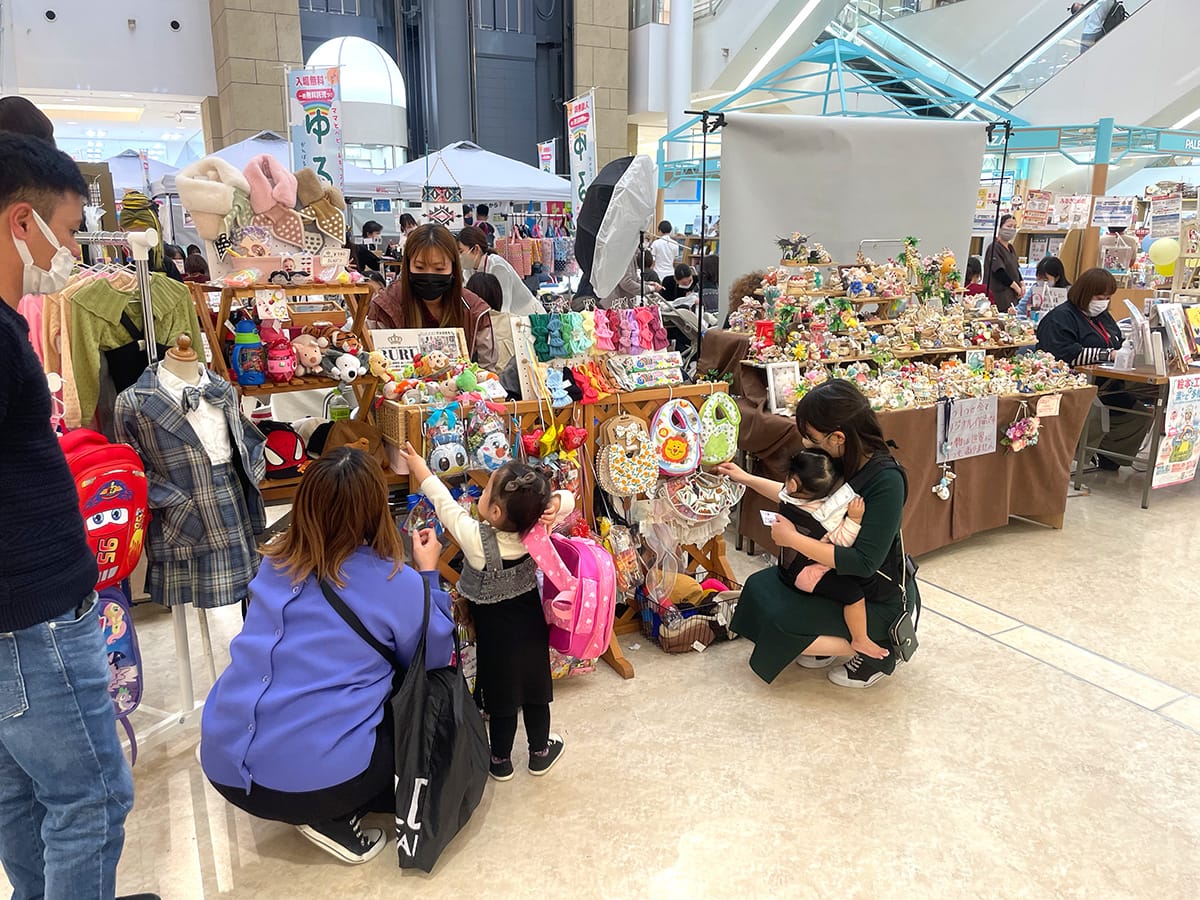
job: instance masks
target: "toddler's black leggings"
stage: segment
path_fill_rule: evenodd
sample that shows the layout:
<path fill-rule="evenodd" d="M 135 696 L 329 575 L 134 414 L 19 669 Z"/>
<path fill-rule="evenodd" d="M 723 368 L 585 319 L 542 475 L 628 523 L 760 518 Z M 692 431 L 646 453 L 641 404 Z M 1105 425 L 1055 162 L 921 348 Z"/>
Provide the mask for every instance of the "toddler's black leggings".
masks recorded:
<path fill-rule="evenodd" d="M 544 751 L 548 745 L 550 729 L 550 704 L 538 704 L 521 707 L 530 753 Z M 517 716 L 515 715 L 500 717 L 493 715 L 489 718 L 491 753 L 495 759 L 507 759 L 511 756 L 517 728 Z"/>

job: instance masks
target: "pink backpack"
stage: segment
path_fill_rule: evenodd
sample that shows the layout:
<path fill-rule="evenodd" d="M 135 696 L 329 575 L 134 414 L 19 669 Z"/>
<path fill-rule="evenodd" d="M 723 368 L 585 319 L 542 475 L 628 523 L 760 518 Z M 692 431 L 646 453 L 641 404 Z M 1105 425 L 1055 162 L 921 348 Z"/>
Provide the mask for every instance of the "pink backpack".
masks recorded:
<path fill-rule="evenodd" d="M 550 534 L 545 527 L 535 526 L 523 539 L 523 543 L 543 573 L 542 604 L 550 630 L 550 647 L 576 659 L 595 659 L 607 652 L 614 622 L 616 594 L 615 567 L 611 556 L 592 540 Z"/>

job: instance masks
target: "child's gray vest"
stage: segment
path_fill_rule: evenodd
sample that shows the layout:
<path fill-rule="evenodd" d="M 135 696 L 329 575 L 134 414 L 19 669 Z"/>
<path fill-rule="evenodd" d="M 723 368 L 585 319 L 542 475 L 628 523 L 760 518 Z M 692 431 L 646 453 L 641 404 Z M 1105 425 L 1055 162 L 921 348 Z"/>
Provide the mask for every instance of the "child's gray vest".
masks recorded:
<path fill-rule="evenodd" d="M 478 604 L 493 604 L 516 597 L 536 587 L 537 564 L 531 557 L 527 557 L 516 565 L 505 569 L 494 529 L 486 523 L 480 523 L 480 534 L 485 557 L 485 567 L 483 571 L 477 570 L 464 560 L 463 570 L 457 586 L 458 592 L 467 599 Z"/>

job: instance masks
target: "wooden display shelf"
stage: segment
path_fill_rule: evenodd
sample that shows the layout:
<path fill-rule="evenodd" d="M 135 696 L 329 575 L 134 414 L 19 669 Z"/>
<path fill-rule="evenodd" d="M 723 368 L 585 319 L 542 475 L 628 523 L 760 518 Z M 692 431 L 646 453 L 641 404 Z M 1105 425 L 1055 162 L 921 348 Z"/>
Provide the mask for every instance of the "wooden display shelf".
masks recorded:
<path fill-rule="evenodd" d="M 342 382 L 331 377 L 307 375 L 297 377 L 290 382 L 282 383 L 275 383 L 269 382 L 262 385 L 248 385 L 240 386 L 243 396 L 265 397 L 276 394 L 310 390 L 329 389 L 335 388 Z M 369 380 L 376 380 L 374 376 L 367 375 L 359 378 L 351 385 L 357 385 L 361 382 Z"/>
<path fill-rule="evenodd" d="M 968 347 L 946 347 L 934 349 L 906 350 L 892 350 L 885 348 L 879 352 L 889 354 L 896 359 L 914 359 L 926 356 L 951 355 L 974 350 L 995 351 L 1009 349 L 1017 350 L 1037 346 L 1037 341 L 1008 344 L 993 344 L 975 345 Z M 817 362 L 826 365 L 839 365 L 849 363 L 875 361 L 875 354 L 831 359 L 798 361 L 802 364 Z M 745 359 L 740 361 L 742 365 L 752 368 L 765 369 L 769 364 L 753 359 Z"/>

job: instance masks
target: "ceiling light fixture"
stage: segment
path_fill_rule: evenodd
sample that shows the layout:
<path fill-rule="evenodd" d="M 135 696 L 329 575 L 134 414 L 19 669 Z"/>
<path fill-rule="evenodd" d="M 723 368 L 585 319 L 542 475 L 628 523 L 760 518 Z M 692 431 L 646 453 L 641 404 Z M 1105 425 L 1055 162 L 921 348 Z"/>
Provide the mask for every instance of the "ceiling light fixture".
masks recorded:
<path fill-rule="evenodd" d="M 737 88 L 737 92 L 745 90 L 757 79 L 809 17 L 817 6 L 820 0 L 809 0 L 782 32 L 766 53 L 750 71 Z"/>

